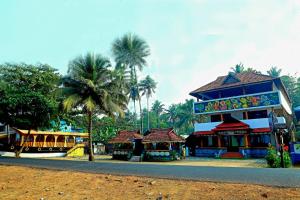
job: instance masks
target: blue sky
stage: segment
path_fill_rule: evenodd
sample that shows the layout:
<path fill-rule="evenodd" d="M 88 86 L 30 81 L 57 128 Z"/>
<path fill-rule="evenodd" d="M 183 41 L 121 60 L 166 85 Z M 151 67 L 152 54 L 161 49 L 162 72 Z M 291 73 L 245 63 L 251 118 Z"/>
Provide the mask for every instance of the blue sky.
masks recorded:
<path fill-rule="evenodd" d="M 148 59 L 149 64 L 142 73 L 141 77 L 150 74 L 158 83 L 158 87 L 153 99 L 158 99 L 167 105 L 180 102 L 189 97 L 188 93 L 200 86 L 214 80 L 217 76 L 224 75 L 236 64 L 242 62 L 246 66 L 252 67 L 265 72 L 272 66 L 277 66 L 283 69 L 283 73 L 293 75 L 300 72 L 300 1 L 296 0 L 222 0 L 192 0 L 188 1 L 164 0 L 109 0 L 105 1 L 93 0 L 18 0 L 1 0 L 0 5 L 0 63 L 6 62 L 47 63 L 58 69 L 62 73 L 66 73 L 68 62 L 75 57 L 90 51 L 111 57 L 111 44 L 114 39 L 128 32 L 136 33 L 149 43 L 151 50 L 151 55 Z"/>

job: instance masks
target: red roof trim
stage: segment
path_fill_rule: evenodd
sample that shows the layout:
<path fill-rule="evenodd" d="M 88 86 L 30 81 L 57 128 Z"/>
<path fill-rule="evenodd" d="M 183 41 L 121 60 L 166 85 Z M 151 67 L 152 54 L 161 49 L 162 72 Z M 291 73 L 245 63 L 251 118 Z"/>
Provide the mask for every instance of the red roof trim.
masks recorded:
<path fill-rule="evenodd" d="M 253 129 L 252 133 L 258 133 L 271 132 L 271 129 L 269 128 L 255 128 L 257 129 Z"/>
<path fill-rule="evenodd" d="M 212 131 L 196 131 L 198 132 L 194 132 L 193 135 L 197 136 L 206 135 L 214 135 L 214 132 Z"/>

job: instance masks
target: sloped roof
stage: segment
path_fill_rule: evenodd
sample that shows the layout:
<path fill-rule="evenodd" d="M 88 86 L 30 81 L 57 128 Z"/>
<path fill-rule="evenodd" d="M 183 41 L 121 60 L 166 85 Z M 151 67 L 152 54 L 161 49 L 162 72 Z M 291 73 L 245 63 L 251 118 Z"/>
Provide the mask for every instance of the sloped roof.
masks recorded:
<path fill-rule="evenodd" d="M 176 134 L 172 128 L 167 128 L 169 129 L 151 129 L 149 134 L 144 137 L 143 142 L 143 143 L 160 142 L 185 142 L 185 139 L 182 137 Z"/>
<path fill-rule="evenodd" d="M 213 131 L 219 131 L 236 130 L 246 130 L 250 129 L 249 125 L 240 121 L 238 122 L 233 122 L 227 123 L 229 122 L 224 122 L 220 124 L 213 129 Z"/>
<path fill-rule="evenodd" d="M 119 131 L 119 132 L 115 137 L 111 139 L 108 143 L 131 143 L 136 139 L 143 139 L 143 136 L 139 134 L 139 131 L 132 131 L 122 130 L 124 131 Z"/>
<path fill-rule="evenodd" d="M 229 75 L 223 76 L 218 77 L 215 81 L 209 83 L 195 90 L 190 93 L 192 95 L 197 93 L 202 92 L 219 89 L 229 87 L 237 86 L 247 84 L 255 83 L 259 82 L 270 81 L 278 78 L 275 78 L 271 76 L 261 74 L 253 72 L 244 72 L 236 74 L 233 75 L 231 72 Z M 229 82 L 231 83 L 223 82 L 229 77 L 227 76 L 235 76 L 238 81 L 234 82 Z"/>

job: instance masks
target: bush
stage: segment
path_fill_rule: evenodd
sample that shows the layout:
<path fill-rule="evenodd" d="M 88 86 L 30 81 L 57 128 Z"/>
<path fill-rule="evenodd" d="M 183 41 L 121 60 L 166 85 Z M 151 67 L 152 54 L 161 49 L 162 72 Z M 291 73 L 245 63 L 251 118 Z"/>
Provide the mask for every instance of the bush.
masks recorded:
<path fill-rule="evenodd" d="M 272 147 L 268 149 L 266 157 L 265 157 L 267 161 L 268 166 L 272 168 L 280 168 L 281 166 L 281 160 L 280 155 L 278 155 L 276 150 Z M 287 168 L 291 166 L 291 161 L 289 153 L 290 152 L 284 151 L 283 156 L 284 166 Z"/>

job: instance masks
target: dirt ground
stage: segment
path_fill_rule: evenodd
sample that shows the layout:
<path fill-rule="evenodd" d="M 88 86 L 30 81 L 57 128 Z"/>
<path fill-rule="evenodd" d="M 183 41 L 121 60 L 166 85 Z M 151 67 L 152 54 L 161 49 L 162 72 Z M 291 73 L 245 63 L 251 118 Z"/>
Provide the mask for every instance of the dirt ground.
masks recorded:
<path fill-rule="evenodd" d="M 160 179 L 146 178 L 130 176 L 119 176 L 100 174 L 94 174 L 66 171 L 58 171 L 12 166 L 6 166 L 0 165 L 0 199 L 6 200 L 15 199 L 39 200 L 74 199 L 80 199 L 84 200 L 95 199 L 131 199 L 179 199 L 177 200 L 185 199 L 246 199 L 300 199 L 300 188 L 278 188 L 255 185 L 240 184 L 218 183 Z"/>

